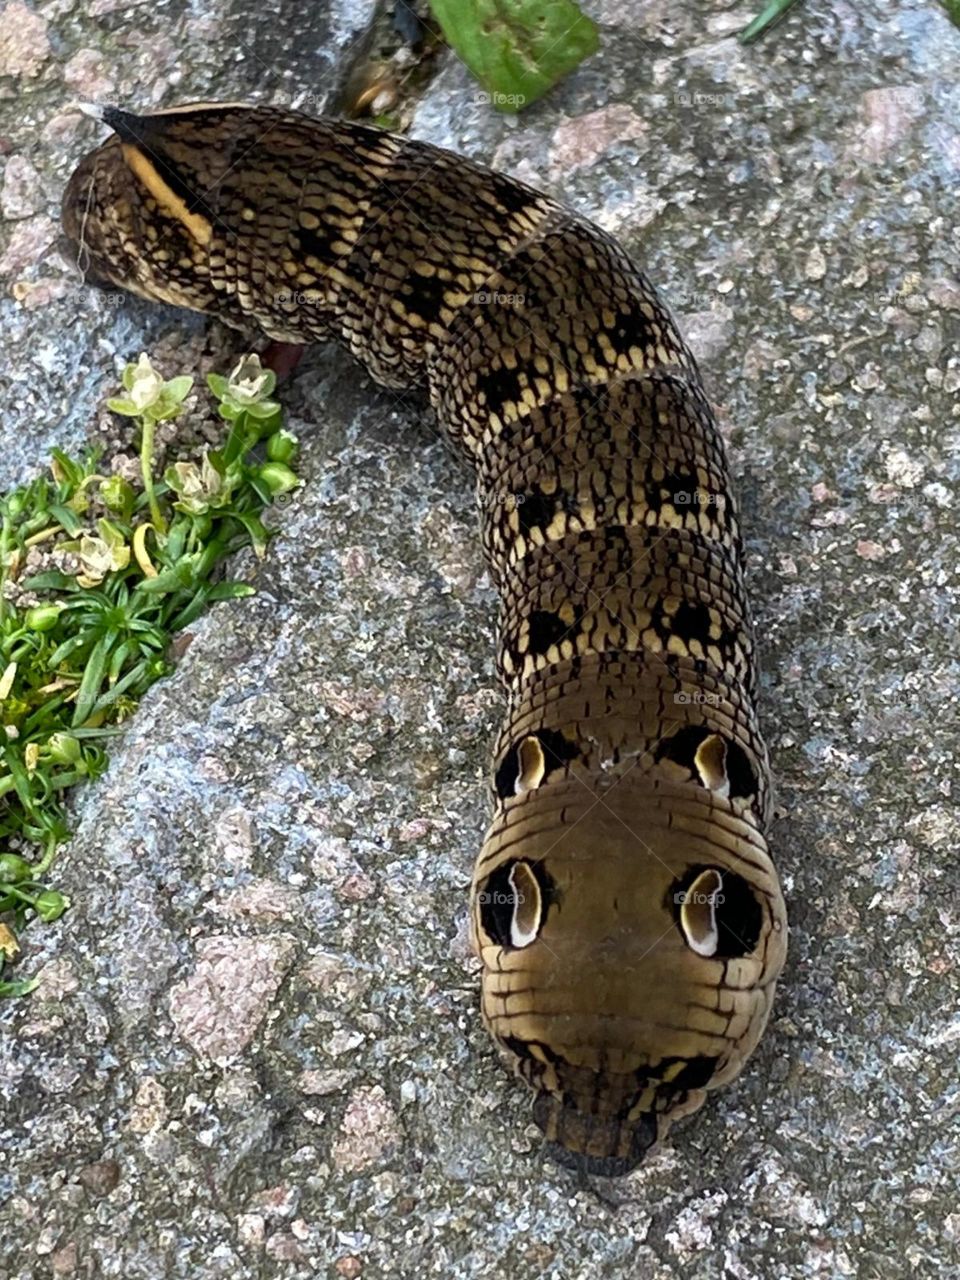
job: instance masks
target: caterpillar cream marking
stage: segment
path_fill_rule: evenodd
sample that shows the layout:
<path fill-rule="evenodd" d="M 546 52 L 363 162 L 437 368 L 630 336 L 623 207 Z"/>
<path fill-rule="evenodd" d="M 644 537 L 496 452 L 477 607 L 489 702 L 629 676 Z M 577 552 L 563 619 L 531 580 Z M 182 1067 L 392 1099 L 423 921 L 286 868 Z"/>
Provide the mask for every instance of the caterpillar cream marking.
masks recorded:
<path fill-rule="evenodd" d="M 493 763 L 494 815 L 473 875 L 472 922 L 483 969 L 482 1010 L 488 1029 L 536 1093 L 534 1113 L 557 1159 L 586 1171 L 620 1175 L 633 1167 L 669 1126 L 738 1074 L 763 1032 L 786 947 L 785 907 L 763 833 L 769 816 L 768 764 L 754 706 L 756 673 L 737 518 L 721 439 L 694 361 L 652 285 L 611 236 L 540 193 L 453 154 L 358 125 L 239 104 L 199 104 L 148 115 L 102 110 L 113 136 L 80 163 L 64 195 L 63 224 L 91 278 L 238 323 L 256 322 L 270 338 L 290 342 L 338 339 L 387 387 L 427 386 L 438 420 L 476 465 L 483 546 L 502 597 L 497 652 L 510 707 Z"/>

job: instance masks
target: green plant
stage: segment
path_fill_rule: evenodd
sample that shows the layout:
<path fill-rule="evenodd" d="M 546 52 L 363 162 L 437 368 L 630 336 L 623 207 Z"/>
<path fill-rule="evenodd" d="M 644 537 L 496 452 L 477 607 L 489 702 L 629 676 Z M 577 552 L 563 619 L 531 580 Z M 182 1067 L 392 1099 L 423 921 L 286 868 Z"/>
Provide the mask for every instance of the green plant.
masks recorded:
<path fill-rule="evenodd" d="M 297 440 L 282 428 L 280 405 L 271 398 L 276 379 L 254 356 L 245 356 L 228 378 L 213 374 L 206 379 L 228 428 L 222 448 L 171 462 L 159 483 L 154 476 L 156 423 L 179 416 L 194 383 L 190 376 L 163 380 L 144 354 L 122 374 L 125 396 L 108 401 L 109 408 L 140 423 L 140 487 L 115 474 L 101 474 L 96 451 L 75 459 L 54 450 L 50 477 L 40 477 L 0 498 L 0 995 L 22 995 L 37 981 L 2 976 L 20 950 L 19 935 L 30 921 L 53 922 L 69 907 L 69 898 L 47 883 L 57 849 L 70 836 L 65 799 L 74 785 L 100 775 L 107 763 L 106 747 L 150 685 L 173 669 L 167 655 L 171 637 L 215 602 L 254 594 L 252 585 L 223 577 L 224 561 L 245 545 L 263 556 L 269 535 L 260 517 L 265 507 L 300 483 L 292 468 Z"/>
<path fill-rule="evenodd" d="M 431 0 L 431 9 L 446 39 L 484 88 L 493 106 L 513 113 L 534 102 L 599 46 L 597 27 L 572 0 Z"/>

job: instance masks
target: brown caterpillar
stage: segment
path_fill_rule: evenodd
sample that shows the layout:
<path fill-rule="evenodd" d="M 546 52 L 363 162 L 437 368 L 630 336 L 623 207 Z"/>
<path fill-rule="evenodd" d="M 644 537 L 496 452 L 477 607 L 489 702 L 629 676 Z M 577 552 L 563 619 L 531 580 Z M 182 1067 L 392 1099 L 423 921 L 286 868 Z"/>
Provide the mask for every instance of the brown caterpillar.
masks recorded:
<path fill-rule="evenodd" d="M 493 768 L 494 816 L 473 875 L 472 923 L 483 966 L 482 1015 L 492 1034 L 537 1094 L 533 1112 L 557 1159 L 594 1173 L 619 1174 L 631 1169 L 676 1117 L 699 1108 L 707 1091 L 735 1078 L 764 1029 L 786 946 L 785 907 L 763 834 L 769 814 L 768 763 L 756 716 L 753 640 L 742 578 L 739 529 L 722 443 L 693 359 L 652 285 L 610 236 L 539 192 L 448 152 L 361 126 L 240 104 L 196 104 L 143 117 L 109 108 L 100 114 L 114 135 L 81 162 L 64 194 L 63 223 L 89 278 L 262 330 L 281 342 L 339 339 L 387 388 L 426 384 L 439 421 L 476 465 L 484 548 L 501 594 L 498 665 L 510 701 Z"/>

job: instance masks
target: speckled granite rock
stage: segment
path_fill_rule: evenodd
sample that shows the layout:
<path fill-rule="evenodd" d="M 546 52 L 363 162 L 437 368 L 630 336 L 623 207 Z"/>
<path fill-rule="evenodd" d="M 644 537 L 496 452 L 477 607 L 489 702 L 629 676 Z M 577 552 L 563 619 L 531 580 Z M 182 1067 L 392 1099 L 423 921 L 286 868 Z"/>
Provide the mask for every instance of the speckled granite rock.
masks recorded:
<path fill-rule="evenodd" d="M 477 551 L 468 473 L 441 445 L 421 404 L 376 391 L 334 352 L 311 354 L 291 393 L 309 482 L 256 578 L 261 594 L 200 622 L 176 674 L 148 697 L 101 784 L 87 792 L 63 875 L 77 904 L 59 931 L 47 930 L 40 992 L 2 1011 L 3 1276 L 164 1278 L 383 1277 L 897 1277 L 959 1274 L 958 1112 L 957 525 L 960 483 L 957 62 L 960 38 L 934 3 L 800 5 L 771 38 L 746 51 L 732 37 L 753 6 L 599 0 L 587 6 L 605 24 L 603 52 L 518 121 L 492 116 L 451 56 L 416 110 L 414 132 L 545 184 L 620 235 L 666 287 L 699 351 L 728 436 L 743 501 L 781 816 L 772 840 L 790 897 L 793 948 L 769 1034 L 747 1073 L 606 1200 L 541 1159 L 525 1093 L 506 1077 L 477 1022 L 475 974 L 465 941 L 466 885 L 485 817 L 482 777 L 498 712 L 490 637 L 494 599 Z M 81 290 L 51 252 L 60 184 L 93 133 L 66 105 L 96 90 L 143 101 L 258 93 L 322 105 L 331 67 L 365 19 L 364 4 L 292 9 L 285 22 L 255 8 L 46 4 L 12 2 L 0 22 L 6 170 L 2 181 L 5 369 L 2 482 L 27 473 L 51 443 L 77 441 L 119 362 L 170 330 L 183 332 L 186 363 L 200 346 L 199 327 L 175 315 Z"/>

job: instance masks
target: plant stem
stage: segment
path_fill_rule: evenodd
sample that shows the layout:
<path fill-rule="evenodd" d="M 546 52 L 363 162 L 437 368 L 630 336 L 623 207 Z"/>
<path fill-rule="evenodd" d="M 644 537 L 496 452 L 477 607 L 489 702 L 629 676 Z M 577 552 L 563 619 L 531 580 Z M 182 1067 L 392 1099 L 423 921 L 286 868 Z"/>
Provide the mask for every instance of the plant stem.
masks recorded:
<path fill-rule="evenodd" d="M 10 537 L 12 530 L 12 525 L 9 515 L 4 515 L 2 529 L 0 529 L 0 624 L 4 621 L 9 607 L 5 599 L 4 590 L 8 574 L 7 559 L 10 549 Z"/>
<path fill-rule="evenodd" d="M 58 842 L 56 836 L 51 835 L 42 858 L 32 869 L 32 873 L 36 878 L 40 878 L 47 870 L 53 862 L 56 853 Z"/>
<path fill-rule="evenodd" d="M 140 457 L 144 488 L 148 501 L 152 523 L 159 534 L 166 534 L 166 524 L 155 493 L 152 468 L 154 447 L 155 423 L 153 418 L 146 416 L 142 420 L 142 439 Z"/>
<path fill-rule="evenodd" d="M 224 465 L 228 465 L 246 453 L 256 444 L 259 437 L 259 424 L 253 423 L 246 412 L 241 412 L 233 422 L 223 452 L 223 459 Z"/>

